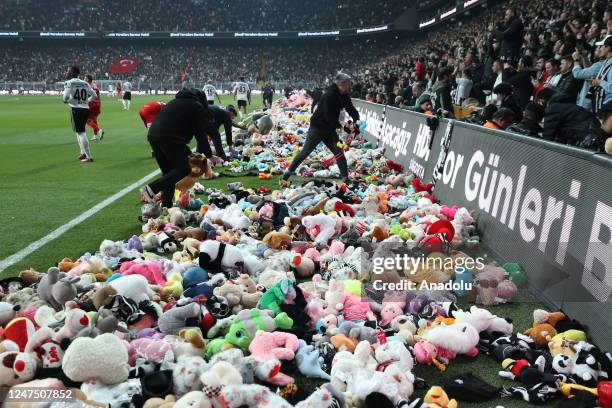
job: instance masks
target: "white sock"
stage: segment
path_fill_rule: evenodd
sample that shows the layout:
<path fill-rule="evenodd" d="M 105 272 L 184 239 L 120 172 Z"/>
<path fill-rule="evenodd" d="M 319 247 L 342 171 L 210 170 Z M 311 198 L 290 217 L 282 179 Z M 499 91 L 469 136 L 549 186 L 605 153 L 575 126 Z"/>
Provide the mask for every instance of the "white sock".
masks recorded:
<path fill-rule="evenodd" d="M 126 108 L 126 100 L 122 99 L 122 103 L 125 110 Z"/>
<path fill-rule="evenodd" d="M 89 158 L 91 157 L 89 147 L 89 142 L 87 138 L 86 132 L 81 132 L 83 133 L 78 133 L 77 136 L 80 140 L 80 143 L 82 147 L 82 154 L 84 154 Z"/>
<path fill-rule="evenodd" d="M 82 155 L 84 154 L 84 151 L 81 138 L 80 139 L 79 133 L 76 133 L 77 142 L 79 146 L 81 156 Z"/>
<path fill-rule="evenodd" d="M 129 110 L 131 102 L 132 101 L 128 100 L 126 101 L 127 105 L 127 110 Z"/>

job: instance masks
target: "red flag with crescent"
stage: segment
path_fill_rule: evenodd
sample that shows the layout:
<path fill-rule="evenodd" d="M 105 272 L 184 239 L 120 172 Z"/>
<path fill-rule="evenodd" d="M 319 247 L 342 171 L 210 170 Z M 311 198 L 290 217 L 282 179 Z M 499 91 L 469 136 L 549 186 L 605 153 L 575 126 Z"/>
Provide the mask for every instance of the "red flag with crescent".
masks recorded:
<path fill-rule="evenodd" d="M 122 57 L 116 59 L 111 66 L 108 67 L 107 72 L 115 74 L 129 74 L 133 73 L 136 68 L 137 68 L 139 63 L 136 59 L 130 58 Z"/>

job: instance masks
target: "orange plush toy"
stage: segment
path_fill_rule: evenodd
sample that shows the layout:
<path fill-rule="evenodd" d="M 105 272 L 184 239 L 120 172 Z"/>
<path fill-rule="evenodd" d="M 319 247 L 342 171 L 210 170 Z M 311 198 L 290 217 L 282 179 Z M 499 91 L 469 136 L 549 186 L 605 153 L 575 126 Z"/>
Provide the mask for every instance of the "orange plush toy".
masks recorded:
<path fill-rule="evenodd" d="M 533 327 L 525 331 L 524 334 L 532 338 L 538 347 L 547 347 L 549 342 L 557 333 L 555 327 L 557 323 L 566 317 L 564 313 L 560 312 L 553 312 L 551 313 L 537 308 L 534 312 L 534 322 Z"/>
<path fill-rule="evenodd" d="M 203 177 L 207 179 L 212 178 L 212 170 L 210 165 L 207 159 L 203 154 L 199 153 L 193 153 L 189 155 L 189 164 L 191 169 L 191 173 L 178 182 L 176 184 L 176 188 L 182 192 L 186 191 L 194 185 L 199 177 Z"/>

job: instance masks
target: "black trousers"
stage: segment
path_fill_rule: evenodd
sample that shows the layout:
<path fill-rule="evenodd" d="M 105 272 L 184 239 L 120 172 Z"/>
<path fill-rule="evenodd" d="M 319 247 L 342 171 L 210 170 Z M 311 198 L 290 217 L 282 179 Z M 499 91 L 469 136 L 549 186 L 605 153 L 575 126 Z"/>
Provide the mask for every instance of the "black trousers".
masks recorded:
<path fill-rule="evenodd" d="M 216 132 L 212 132 L 210 135 L 214 146 L 216 156 L 220 158 L 224 161 L 228 161 L 228 159 L 224 151 L 222 143 L 222 139 L 221 135 L 217 130 Z M 198 151 L 201 151 L 199 147 L 198 145 Z"/>
<path fill-rule="evenodd" d="M 149 140 L 151 146 L 156 160 L 163 175 L 149 184 L 154 193 L 162 192 L 162 205 L 166 207 L 171 207 L 173 202 L 173 197 L 176 183 L 192 172 L 188 160 L 188 156 L 191 152 L 187 145 L 178 143 L 153 141 Z"/>
<path fill-rule="evenodd" d="M 294 173 L 299 166 L 314 150 L 320 142 L 323 142 L 334 155 L 337 156 L 336 160 L 341 176 L 344 180 L 348 180 L 348 171 L 347 162 L 342 149 L 338 146 L 339 138 L 336 131 L 322 130 L 310 127 L 307 133 L 306 140 L 301 150 L 296 156 L 289 167 L 284 177 L 287 178 Z"/>

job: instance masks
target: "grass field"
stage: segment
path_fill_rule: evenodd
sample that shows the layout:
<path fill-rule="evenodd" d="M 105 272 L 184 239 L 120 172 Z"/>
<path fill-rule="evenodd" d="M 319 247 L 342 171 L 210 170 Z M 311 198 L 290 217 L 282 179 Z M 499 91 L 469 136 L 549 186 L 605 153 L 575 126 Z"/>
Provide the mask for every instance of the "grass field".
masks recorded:
<path fill-rule="evenodd" d="M 71 220 L 98 203 L 157 169 L 156 163 L 151 157 L 145 130 L 137 110 L 147 102 L 154 100 L 169 101 L 173 96 L 134 96 L 131 111 L 125 111 L 117 99 L 102 96 L 102 113 L 98 121 L 106 133 L 103 142 L 89 142 L 95 163 L 82 163 L 76 160 L 79 153 L 75 135 L 70 128 L 69 108 L 56 96 L 12 96 L 0 97 L 0 191 L 3 226 L 10 237 L 0 247 L 0 261 L 13 254 Z M 139 230 L 137 218 L 139 211 L 138 193 L 134 191 L 114 203 L 1 273 L 0 277 L 5 277 L 31 266 L 43 271 L 65 256 L 75 258 L 88 251 L 95 251 L 103 239 L 124 239 Z M 259 98 L 255 97 L 250 109 L 260 107 Z M 223 104 L 231 103 L 232 97 L 226 94 L 222 99 Z M 224 185 L 228 181 L 217 180 L 210 182 L 216 186 Z M 253 179 L 256 185 L 263 184 L 257 179 Z M 88 137 L 93 135 L 88 127 Z"/>
<path fill-rule="evenodd" d="M 69 108 L 56 96 L 0 96 L 0 206 L 6 239 L 0 247 L 0 261 L 15 253 L 76 217 L 96 204 L 157 169 L 146 141 L 146 131 L 137 112 L 144 103 L 154 100 L 169 100 L 172 96 L 135 96 L 130 111 L 123 111 L 120 101 L 104 96 L 100 124 L 107 133 L 102 142 L 91 142 L 91 149 L 95 162 L 88 164 L 77 161 L 78 149 L 75 136 L 70 129 Z M 0 278 L 10 276 L 30 266 L 42 272 L 66 256 L 75 259 L 87 251 L 95 252 L 103 239 L 121 240 L 140 232 L 140 225 L 137 219 L 140 207 L 138 194 L 135 190 L 2 272 Z M 496 385 L 511 384 L 498 378 L 499 365 L 489 357 L 480 356 L 474 359 L 459 358 L 451 362 L 445 375 L 432 367 L 416 367 L 415 374 L 426 379 L 429 386 L 440 384 L 452 375 L 471 370 Z M 531 311 L 540 305 L 530 301 L 492 308 L 494 313 L 514 319 L 516 329 L 523 330 L 531 325 Z M 526 403 L 506 400 L 487 403 L 459 405 L 471 407 L 528 407 Z M 263 181 L 253 177 L 241 181 L 248 187 L 277 184 L 275 179 Z M 236 178 L 221 178 L 207 182 L 206 186 L 221 187 Z M 306 391 L 318 382 L 299 377 L 298 383 Z M 232 97 L 224 96 L 223 103 L 229 103 Z M 254 103 L 251 107 L 256 108 L 260 104 Z"/>

